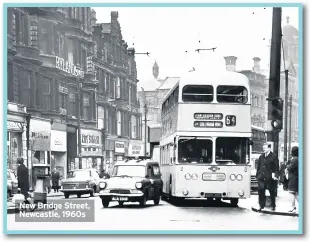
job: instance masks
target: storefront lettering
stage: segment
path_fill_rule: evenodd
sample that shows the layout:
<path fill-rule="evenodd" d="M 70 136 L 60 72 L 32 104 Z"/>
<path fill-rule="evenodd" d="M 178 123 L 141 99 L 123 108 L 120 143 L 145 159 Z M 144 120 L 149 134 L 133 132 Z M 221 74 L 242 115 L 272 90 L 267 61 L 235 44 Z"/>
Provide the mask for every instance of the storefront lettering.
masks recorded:
<path fill-rule="evenodd" d="M 78 69 L 77 68 L 74 64 L 64 60 L 65 59 L 56 56 L 56 68 L 72 75 L 78 77 L 83 78 L 84 76 L 84 72 Z"/>
<path fill-rule="evenodd" d="M 100 144 L 100 141 L 99 136 L 91 135 L 82 135 L 82 143 L 91 144 Z"/>
<path fill-rule="evenodd" d="M 120 148 L 120 149 L 124 148 L 124 143 L 116 143 L 115 146 L 116 144 L 116 148 Z"/>
<path fill-rule="evenodd" d="M 7 129 L 10 130 L 22 130 L 22 124 L 18 122 L 8 121 L 7 124 Z"/>
<path fill-rule="evenodd" d="M 34 138 L 49 139 L 49 136 L 47 135 L 41 134 L 43 133 L 36 132 L 32 132 L 32 137 Z"/>

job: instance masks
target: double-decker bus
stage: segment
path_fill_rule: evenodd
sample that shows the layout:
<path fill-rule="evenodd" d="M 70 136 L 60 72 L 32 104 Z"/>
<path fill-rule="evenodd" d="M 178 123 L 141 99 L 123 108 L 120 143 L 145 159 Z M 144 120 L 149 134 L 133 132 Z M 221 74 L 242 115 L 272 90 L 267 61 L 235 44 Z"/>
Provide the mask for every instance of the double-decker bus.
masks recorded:
<path fill-rule="evenodd" d="M 256 176 L 257 167 L 258 163 L 259 156 L 263 153 L 263 146 L 267 141 L 267 137 L 264 129 L 260 127 L 252 125 L 251 127 L 252 133 L 252 137 L 251 156 L 251 163 L 250 161 L 251 167 L 251 189 L 253 190 L 257 190 L 258 188 L 258 182 Z"/>
<path fill-rule="evenodd" d="M 160 160 L 164 185 L 163 190 L 163 195 L 174 200 L 182 200 L 186 198 L 202 198 L 231 200 L 231 204 L 236 206 L 240 198 L 248 198 L 250 194 L 250 181 L 251 177 L 250 160 L 251 119 L 250 114 L 250 90 L 248 78 L 242 74 L 233 72 L 227 72 L 212 74 L 205 70 L 186 73 L 167 94 L 163 101 L 161 118 L 162 124 L 160 147 Z"/>

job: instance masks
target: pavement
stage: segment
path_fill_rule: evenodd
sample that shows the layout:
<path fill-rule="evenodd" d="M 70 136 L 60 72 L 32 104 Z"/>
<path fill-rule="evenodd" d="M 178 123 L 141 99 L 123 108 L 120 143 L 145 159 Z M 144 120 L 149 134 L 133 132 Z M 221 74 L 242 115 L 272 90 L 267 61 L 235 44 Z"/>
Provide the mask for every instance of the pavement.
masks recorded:
<path fill-rule="evenodd" d="M 7 213 L 10 214 L 15 213 L 17 212 L 15 208 L 15 204 L 13 203 L 12 202 L 12 198 L 11 196 L 7 202 Z M 47 197 L 58 197 L 63 196 L 63 193 L 62 192 L 54 193 L 56 192 L 52 192 L 48 194 L 47 193 Z"/>
<path fill-rule="evenodd" d="M 268 214 L 272 215 L 276 215 L 289 216 L 298 217 L 298 202 L 296 202 L 296 206 L 297 210 L 294 210 L 297 212 L 289 212 L 289 211 L 291 208 L 292 196 L 288 191 L 284 191 L 282 187 L 283 186 L 279 186 L 278 191 L 278 195 L 276 199 L 276 210 L 274 211 L 271 210 L 271 207 L 266 207 L 260 211 L 258 211 L 260 207 L 258 203 L 258 195 L 256 201 L 252 207 L 252 211 L 260 213 Z M 269 195 L 268 197 L 267 195 L 267 199 L 270 199 Z"/>

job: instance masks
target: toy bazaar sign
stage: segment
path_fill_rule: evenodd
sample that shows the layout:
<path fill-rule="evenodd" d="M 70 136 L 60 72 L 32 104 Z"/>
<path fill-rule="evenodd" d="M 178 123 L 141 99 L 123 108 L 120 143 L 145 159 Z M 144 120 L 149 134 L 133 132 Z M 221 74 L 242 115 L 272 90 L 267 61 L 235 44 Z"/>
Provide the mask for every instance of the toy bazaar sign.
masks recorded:
<path fill-rule="evenodd" d="M 74 65 L 74 64 L 64 60 L 64 59 L 57 56 L 56 57 L 56 68 L 72 75 L 78 77 L 83 78 L 84 76 L 84 72 L 76 68 L 78 67 Z"/>

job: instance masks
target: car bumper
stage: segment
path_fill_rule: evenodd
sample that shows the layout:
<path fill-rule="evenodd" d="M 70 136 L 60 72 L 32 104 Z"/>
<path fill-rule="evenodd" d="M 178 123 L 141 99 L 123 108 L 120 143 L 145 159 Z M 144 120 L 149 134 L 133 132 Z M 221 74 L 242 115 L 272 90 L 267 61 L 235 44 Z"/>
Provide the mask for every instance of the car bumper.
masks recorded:
<path fill-rule="evenodd" d="M 60 189 L 59 191 L 63 192 L 74 193 L 78 193 L 83 192 L 88 193 L 92 190 L 89 188 L 86 188 L 82 189 Z"/>

